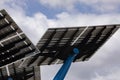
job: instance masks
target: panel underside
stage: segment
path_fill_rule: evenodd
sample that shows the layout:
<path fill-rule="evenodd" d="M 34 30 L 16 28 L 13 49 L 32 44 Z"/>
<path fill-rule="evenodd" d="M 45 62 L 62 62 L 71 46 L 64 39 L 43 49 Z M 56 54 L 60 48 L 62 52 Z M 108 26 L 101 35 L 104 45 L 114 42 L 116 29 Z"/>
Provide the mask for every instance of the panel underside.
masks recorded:
<path fill-rule="evenodd" d="M 118 30 L 119 26 L 120 25 L 100 25 L 102 26 L 97 26 L 81 27 L 63 28 L 52 28 L 48 29 L 41 39 L 38 43 L 37 46 L 41 53 L 36 55 L 33 57 L 27 60 L 27 62 L 26 62 L 28 66 L 31 65 L 38 65 L 36 66 L 42 65 L 46 65 L 62 63 L 65 61 L 68 56 L 68 55 L 72 53 L 73 48 L 77 47 L 80 51 L 80 54 L 75 58 L 74 62 L 79 61 L 81 61 L 88 60 L 103 44 L 104 43 L 109 39 L 111 35 Z M 79 38 L 78 39 L 78 40 L 75 39 Z"/>
<path fill-rule="evenodd" d="M 16 61 L 23 58 L 28 56 L 32 54 L 36 51 L 35 47 L 31 42 L 21 30 L 17 25 L 8 14 L 5 10 L 1 10 L 0 13 L 0 67 L 4 66 L 5 65 Z"/>

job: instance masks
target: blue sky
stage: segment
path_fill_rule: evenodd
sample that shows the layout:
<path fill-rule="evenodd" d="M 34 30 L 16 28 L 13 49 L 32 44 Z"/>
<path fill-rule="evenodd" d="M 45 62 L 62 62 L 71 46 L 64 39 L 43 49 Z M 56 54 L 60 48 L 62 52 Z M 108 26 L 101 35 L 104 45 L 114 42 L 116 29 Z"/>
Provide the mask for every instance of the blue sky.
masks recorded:
<path fill-rule="evenodd" d="M 30 16 L 33 16 L 35 13 L 40 12 L 44 14 L 49 18 L 52 19 L 52 18 L 56 18 L 56 16 L 54 15 L 56 15 L 63 12 L 68 12 L 72 14 L 73 13 L 77 13 L 75 12 L 80 13 L 88 14 L 91 13 L 97 14 L 100 13 L 100 12 L 95 11 L 92 7 L 83 3 L 75 3 L 74 8 L 76 9 L 71 11 L 64 9 L 66 8 L 59 7 L 59 6 L 56 8 L 51 7 L 44 5 L 38 2 L 40 1 L 36 0 L 32 1 L 34 0 L 30 0 L 25 2 L 27 3 L 26 10 L 26 14 Z"/>
<path fill-rule="evenodd" d="M 58 0 L 54 3 L 54 1 L 55 0 L 52 0 L 45 3 L 44 2 L 46 1 L 38 0 L 24 0 L 24 1 L 26 5 L 27 6 L 23 6 L 25 7 L 24 10 L 26 10 L 26 15 L 31 16 L 32 16 L 36 13 L 39 13 L 40 12 L 47 16 L 47 18 L 53 19 L 51 18 L 56 18 L 56 16 L 54 16 L 63 12 L 67 12 L 71 14 L 81 13 L 84 14 L 95 14 L 99 15 L 106 14 L 111 14 L 118 13 L 120 12 L 119 7 L 119 3 L 112 1 L 108 2 L 110 1 L 104 1 L 106 2 L 98 0 L 98 3 L 97 1 L 90 4 L 86 3 L 89 1 L 85 0 L 87 1 L 85 2 L 81 0 L 77 0 L 73 1 L 72 5 L 72 9 L 69 10 L 69 8 L 66 8 L 70 6 L 66 4 L 66 6 L 64 6 L 60 5 L 57 3 Z M 104 9 L 106 6 L 103 5 L 107 5 L 107 7 L 113 6 L 112 7 L 107 9 L 108 8 Z M 53 6 L 51 5 L 52 1 L 53 1 Z M 62 4 L 65 4 L 64 1 L 60 1 L 64 3 Z M 66 1 L 66 3 L 69 3 L 69 1 Z M 111 3 L 113 2 L 114 2 L 112 6 Z M 99 7 L 98 9 L 94 7 Z M 59 5 L 56 5 L 54 5 L 55 4 L 57 4 Z M 103 8 L 101 11 L 102 6 Z M 72 2 L 71 0 L 70 2 Z"/>
<path fill-rule="evenodd" d="M 55 18 L 55 15 L 62 12 L 63 11 L 65 10 L 63 9 L 56 9 L 50 8 L 39 3 L 40 2 L 36 0 L 32 1 L 34 0 L 30 0 L 26 2 L 28 3 L 27 4 L 26 11 L 27 9 L 26 13 L 27 12 L 26 14 L 30 16 L 32 16 L 36 13 L 40 12 L 46 15 L 48 19 L 49 18 Z"/>
<path fill-rule="evenodd" d="M 48 28 L 53 27 L 63 27 L 84 26 L 97 25 L 116 24 L 120 24 L 120 0 L 0 0 L 0 9 L 5 9 L 11 16 L 20 27 L 27 35 L 34 44 L 36 44 Z M 120 30 L 118 30 L 116 34 L 101 48 L 96 53 L 88 62 L 73 63 L 65 79 L 66 80 L 120 80 L 120 68 L 119 70 L 120 64 L 120 57 L 119 59 L 120 53 L 120 49 L 119 51 L 120 43 L 120 37 L 119 39 L 120 34 Z M 41 70 L 42 80 L 52 80 L 61 65 L 53 65 L 49 66 L 45 65 L 47 66 L 41 66 Z"/>
<path fill-rule="evenodd" d="M 112 1 L 113 0 L 108 1 L 110 0 L 105 1 L 101 0 L 95 1 L 92 0 L 89 4 L 89 1 L 85 0 L 86 1 L 82 0 L 73 0 L 75 1 L 71 0 L 70 1 L 68 0 L 64 1 L 66 2 L 57 0 L 56 1 L 54 0 L 50 0 L 47 2 L 48 1 L 38 0 L 23 0 L 23 2 L 22 2 L 19 0 L 15 0 L 15 2 L 11 0 L 9 1 L 5 0 L 4 2 L 10 7 L 14 7 L 16 5 L 20 6 L 24 9 L 22 10 L 25 10 L 26 15 L 31 16 L 32 16 L 36 13 L 40 13 L 39 12 L 44 14 L 45 15 L 49 18 L 55 18 L 56 15 L 59 14 L 63 12 L 67 12 L 71 14 L 81 13 L 86 14 L 96 14 L 100 15 L 105 14 L 111 14 L 118 13 L 120 12 L 119 7 L 119 2 L 118 0 Z M 14 3 L 12 4 L 8 3 L 10 2 Z M 65 5 L 62 5 L 63 4 Z"/>

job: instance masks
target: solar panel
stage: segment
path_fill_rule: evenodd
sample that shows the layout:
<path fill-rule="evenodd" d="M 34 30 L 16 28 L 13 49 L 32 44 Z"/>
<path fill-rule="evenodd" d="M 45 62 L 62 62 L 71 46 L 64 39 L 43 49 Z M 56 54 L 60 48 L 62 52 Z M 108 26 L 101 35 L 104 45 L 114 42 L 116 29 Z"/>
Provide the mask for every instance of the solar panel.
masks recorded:
<path fill-rule="evenodd" d="M 81 27 L 63 28 L 49 28 L 38 43 L 37 46 L 41 52 L 41 53 L 36 55 L 32 58 L 29 59 L 25 64 L 27 63 L 28 66 L 34 64 L 39 65 L 47 65 L 59 63 L 63 63 L 72 52 L 73 48 L 77 47 L 80 51 L 80 54 L 75 58 L 74 62 L 79 61 L 83 61 L 87 60 L 103 45 L 110 37 L 110 36 L 114 34 L 120 26 L 120 25 L 100 25 L 102 26 L 97 26 Z"/>
<path fill-rule="evenodd" d="M 27 57 L 35 52 L 36 52 L 36 48 L 35 47 L 32 43 L 26 36 L 22 31 L 12 19 L 9 15 L 5 10 L 1 10 L 0 13 L 0 67 L 4 66 L 5 65 L 13 62 L 17 60 L 21 59 L 25 57 Z"/>
<path fill-rule="evenodd" d="M 40 80 L 40 70 L 39 69 L 41 68 L 37 67 L 33 67 L 21 68 L 16 68 L 14 64 L 13 64 L 9 66 L 10 74 L 10 75 L 13 79 L 14 80 Z M 0 69 L 0 80 L 8 80 L 8 76 L 6 72 L 6 70 L 7 69 L 4 68 Z"/>

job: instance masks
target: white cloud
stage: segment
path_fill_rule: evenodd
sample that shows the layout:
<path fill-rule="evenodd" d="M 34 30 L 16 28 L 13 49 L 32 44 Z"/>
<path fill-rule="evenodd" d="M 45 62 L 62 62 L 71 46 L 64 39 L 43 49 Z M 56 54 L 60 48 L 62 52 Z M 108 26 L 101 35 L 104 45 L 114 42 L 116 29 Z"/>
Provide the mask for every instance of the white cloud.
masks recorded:
<path fill-rule="evenodd" d="M 69 10 L 72 10 L 74 7 L 74 3 L 78 0 L 63 0 L 65 1 L 59 0 L 40 0 L 40 3 L 47 6 L 48 7 L 49 6 L 53 8 L 59 8 L 57 9 L 62 8 Z"/>
<path fill-rule="evenodd" d="M 105 75 L 101 75 L 96 73 L 96 77 L 91 80 L 120 80 L 120 76 L 119 78 L 120 74 L 120 71 L 118 67 L 117 69 L 110 72 L 109 71 L 109 75 L 108 73 L 105 77 Z"/>
<path fill-rule="evenodd" d="M 88 5 L 92 7 L 99 12 L 112 12 L 113 13 L 118 11 L 119 9 L 120 1 L 118 0 L 90 0 L 92 1 L 86 0 L 79 0 L 80 4 L 81 2 Z"/>
<path fill-rule="evenodd" d="M 35 45 L 44 33 L 48 27 L 48 24 L 46 16 L 44 16 L 44 15 L 40 13 L 36 13 L 33 17 L 30 17 L 23 14 L 24 15 L 16 15 L 14 19 L 15 19 L 15 20 L 22 29 L 27 35 L 30 39 L 31 40 L 32 40 Z"/>
<path fill-rule="evenodd" d="M 112 12 L 113 13 L 119 11 L 120 0 L 64 0 L 66 1 L 58 0 L 40 0 L 40 3 L 48 7 L 49 6 L 52 8 L 58 9 L 61 8 L 68 10 L 74 10 L 75 9 L 76 11 L 75 6 L 76 2 L 80 7 L 82 3 L 84 5 L 86 6 L 87 4 L 88 7 L 92 7 L 92 9 L 96 10 L 96 11 L 101 13 Z"/>
<path fill-rule="evenodd" d="M 118 14 L 105 14 L 101 15 L 89 14 L 80 14 L 82 13 L 76 14 L 70 14 L 66 12 L 64 12 L 55 16 L 58 18 L 55 20 L 53 20 L 53 23 L 56 23 L 52 25 L 51 23 L 52 28 L 54 26 L 58 27 L 56 26 L 84 26 L 95 25 L 99 25 L 114 24 L 119 24 L 120 22 L 120 18 L 119 20 L 120 15 Z"/>

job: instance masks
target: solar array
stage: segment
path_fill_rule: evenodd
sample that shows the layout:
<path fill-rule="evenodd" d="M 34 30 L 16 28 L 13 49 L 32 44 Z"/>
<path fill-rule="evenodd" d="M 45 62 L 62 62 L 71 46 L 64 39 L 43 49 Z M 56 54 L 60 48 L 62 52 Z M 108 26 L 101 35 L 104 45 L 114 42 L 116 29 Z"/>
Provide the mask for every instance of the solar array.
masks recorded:
<path fill-rule="evenodd" d="M 13 78 L 13 80 L 40 80 L 39 76 L 40 74 L 39 70 L 40 72 L 39 68 L 40 69 L 39 67 L 34 67 L 20 68 L 15 68 L 17 67 L 13 64 L 10 66 L 9 67 L 11 78 Z M 8 74 L 7 76 L 6 70 L 7 69 L 4 68 L 0 69 L 0 80 L 8 80 Z"/>
<path fill-rule="evenodd" d="M 1 10 L 0 13 L 0 67 L 1 67 L 8 64 L 23 58 L 33 54 L 35 51 L 36 53 L 36 49 L 35 47 L 31 42 L 22 31 L 12 19 L 5 10 Z"/>
<path fill-rule="evenodd" d="M 47 65 L 59 63 L 63 63 L 72 52 L 73 48 L 77 47 L 80 51 L 80 54 L 75 58 L 74 62 L 77 61 L 84 61 L 89 59 L 103 44 L 104 43 L 109 39 L 111 35 L 113 35 L 120 26 L 118 25 L 105 25 L 101 26 L 93 26 L 85 27 L 87 26 L 82 27 L 64 28 L 49 28 L 38 43 L 37 46 L 41 52 L 42 53 L 38 54 L 31 58 L 29 58 L 25 64 L 29 65 L 27 66 L 34 64 L 38 66 L 41 65 Z"/>
<path fill-rule="evenodd" d="M 34 78 L 31 80 L 40 80 L 36 77 L 40 76 L 39 70 L 34 71 L 36 67 L 29 67 L 32 66 L 48 65 L 55 64 L 64 63 L 70 54 L 73 53 L 73 49 L 77 47 L 80 51 L 80 55 L 79 53 L 75 58 L 73 62 L 84 61 L 89 59 L 105 42 L 117 31 L 120 26 L 120 25 L 108 25 L 90 26 L 86 26 L 80 27 L 82 26 L 77 27 L 65 28 L 49 28 L 35 47 L 32 43 L 22 31 L 5 10 L 1 10 L 0 13 L 0 80 L 4 80 L 8 79 L 8 74 L 6 70 L 9 69 L 10 75 L 13 79 L 18 80 L 29 80 L 30 78 Z M 6 68 L 3 66 L 7 65 Z M 39 50 L 39 51 L 37 50 L 38 48 Z M 15 62 L 17 63 L 12 63 Z"/>

